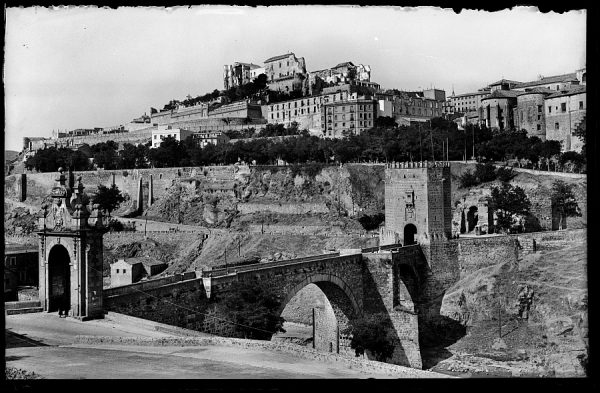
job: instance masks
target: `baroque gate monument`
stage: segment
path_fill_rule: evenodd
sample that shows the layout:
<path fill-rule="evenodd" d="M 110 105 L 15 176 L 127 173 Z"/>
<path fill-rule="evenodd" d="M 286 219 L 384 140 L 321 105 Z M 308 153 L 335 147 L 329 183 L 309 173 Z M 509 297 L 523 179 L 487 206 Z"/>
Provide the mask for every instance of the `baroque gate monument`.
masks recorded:
<path fill-rule="evenodd" d="M 64 311 L 70 316 L 83 320 L 98 318 L 103 318 L 103 235 L 106 230 L 104 216 L 97 205 L 93 205 L 91 213 L 88 208 L 89 198 L 84 192 L 84 187 L 79 176 L 75 185 L 71 173 L 69 173 L 69 184 L 62 168 L 59 168 L 59 174 L 50 195 L 51 202 L 43 205 L 44 214 L 39 219 L 39 289 L 39 295 L 41 304 L 45 312 Z"/>

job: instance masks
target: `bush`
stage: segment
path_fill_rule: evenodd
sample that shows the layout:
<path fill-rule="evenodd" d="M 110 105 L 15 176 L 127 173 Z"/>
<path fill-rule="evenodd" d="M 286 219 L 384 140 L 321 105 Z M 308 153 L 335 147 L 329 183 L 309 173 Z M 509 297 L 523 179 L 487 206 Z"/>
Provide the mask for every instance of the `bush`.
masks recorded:
<path fill-rule="evenodd" d="M 512 168 L 507 167 L 497 168 L 496 175 L 497 179 L 498 179 L 503 182 L 508 182 L 514 178 L 517 174 Z"/>
<path fill-rule="evenodd" d="M 377 229 L 381 223 L 385 220 L 385 216 L 382 212 L 372 216 L 366 215 L 361 216 L 358 220 L 360 222 L 364 229 L 368 231 L 371 230 Z"/>
<path fill-rule="evenodd" d="M 478 185 L 480 183 L 479 182 L 472 170 L 467 170 L 459 177 L 460 183 L 462 188 L 466 188 Z"/>
<path fill-rule="evenodd" d="M 477 179 L 479 183 L 483 183 L 492 181 L 496 180 L 496 169 L 494 163 L 488 162 L 484 164 L 477 164 L 474 175 Z"/>
<path fill-rule="evenodd" d="M 118 220 L 114 218 L 110 218 L 108 224 L 108 228 L 110 231 L 114 231 L 119 232 L 124 230 L 124 225 Z"/>
<path fill-rule="evenodd" d="M 369 315 L 371 316 L 356 319 L 350 321 L 350 328 L 345 332 L 352 334 L 351 344 L 351 348 L 355 350 L 356 356 L 364 354 L 365 350 L 369 351 L 375 356 L 378 361 L 384 361 L 391 358 L 395 348 L 393 336 L 388 326 L 380 322 L 386 318 L 384 315 Z"/>

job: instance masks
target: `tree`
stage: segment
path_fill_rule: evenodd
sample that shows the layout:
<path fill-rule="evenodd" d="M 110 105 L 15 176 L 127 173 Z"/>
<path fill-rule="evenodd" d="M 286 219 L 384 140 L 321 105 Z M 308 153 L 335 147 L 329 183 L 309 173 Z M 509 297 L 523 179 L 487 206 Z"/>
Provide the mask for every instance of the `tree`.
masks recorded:
<path fill-rule="evenodd" d="M 385 116 L 378 116 L 374 121 L 374 126 L 377 128 L 396 128 L 398 125 L 393 117 Z"/>
<path fill-rule="evenodd" d="M 116 185 L 112 184 L 110 188 L 103 185 L 98 185 L 98 189 L 96 195 L 92 199 L 92 203 L 99 205 L 101 209 L 104 209 L 110 213 L 117 208 L 125 199 Z"/>
<path fill-rule="evenodd" d="M 497 226 L 504 232 L 509 232 L 514 227 L 516 219 L 520 216 L 524 217 L 529 215 L 531 204 L 523 189 L 517 186 L 513 186 L 508 183 L 502 183 L 501 187 L 493 187 L 491 191 L 491 195 L 488 200 L 489 206 L 495 213 L 497 217 Z"/>
<path fill-rule="evenodd" d="M 354 349 L 357 356 L 364 354 L 365 350 L 370 351 L 378 361 L 385 361 L 391 357 L 395 348 L 393 336 L 390 328 L 381 322 L 387 318 L 383 315 L 374 314 L 366 317 L 354 319 L 350 321 L 350 327 L 345 333 L 350 333 L 352 337 L 350 345 L 352 349 Z"/>
<path fill-rule="evenodd" d="M 561 180 L 556 180 L 552 185 L 551 198 L 552 206 L 559 215 L 559 230 L 563 229 L 562 224 L 566 221 L 567 217 L 581 216 L 581 213 L 573 191 L 574 184 L 568 184 Z"/>
<path fill-rule="evenodd" d="M 280 332 L 286 332 L 283 328 L 284 318 L 280 316 L 279 311 L 281 304 L 281 298 L 276 294 L 262 282 L 257 281 L 253 282 L 241 282 L 237 281 L 231 286 L 228 292 L 221 295 L 221 304 L 224 309 L 225 318 L 235 323 L 233 327 L 238 336 L 253 339 L 270 340 L 273 334 Z"/>

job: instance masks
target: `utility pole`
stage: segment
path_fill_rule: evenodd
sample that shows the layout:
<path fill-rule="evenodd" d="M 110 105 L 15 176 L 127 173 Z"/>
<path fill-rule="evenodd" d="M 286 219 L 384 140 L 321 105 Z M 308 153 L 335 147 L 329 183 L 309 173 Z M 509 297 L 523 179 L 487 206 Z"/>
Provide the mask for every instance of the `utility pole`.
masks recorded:
<path fill-rule="evenodd" d="M 475 159 L 475 150 L 474 133 L 474 127 L 472 127 L 472 134 L 473 150 L 473 159 Z"/>
<path fill-rule="evenodd" d="M 313 306 L 312 311 L 312 334 L 313 338 L 312 343 L 312 348 L 315 349 L 315 332 L 316 334 L 315 325 L 315 309 Z"/>

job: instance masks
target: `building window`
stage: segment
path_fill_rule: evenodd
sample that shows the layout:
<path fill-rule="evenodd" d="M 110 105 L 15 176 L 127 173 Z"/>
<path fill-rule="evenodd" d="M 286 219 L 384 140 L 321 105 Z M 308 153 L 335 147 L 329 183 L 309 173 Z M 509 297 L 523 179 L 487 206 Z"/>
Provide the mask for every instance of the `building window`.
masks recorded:
<path fill-rule="evenodd" d="M 559 130 L 559 124 L 557 121 L 555 124 L 555 130 Z"/>
<path fill-rule="evenodd" d="M 561 112 L 566 112 L 566 103 L 561 103 Z"/>
<path fill-rule="evenodd" d="M 154 139 L 157 139 L 157 135 L 154 135 Z"/>
<path fill-rule="evenodd" d="M 539 124 L 537 124 L 537 129 L 538 131 L 541 130 L 541 125 Z"/>
<path fill-rule="evenodd" d="M 548 106 L 548 112 L 551 113 L 551 106 Z"/>
<path fill-rule="evenodd" d="M 580 110 L 584 109 L 583 106 L 583 101 L 579 101 L 579 108 Z"/>
<path fill-rule="evenodd" d="M 119 273 L 119 269 L 116 269 L 116 273 Z"/>
<path fill-rule="evenodd" d="M 541 113 L 542 111 L 542 105 L 538 105 L 538 113 Z"/>
<path fill-rule="evenodd" d="M 126 269 L 123 269 L 123 274 L 127 273 L 126 272 Z"/>

